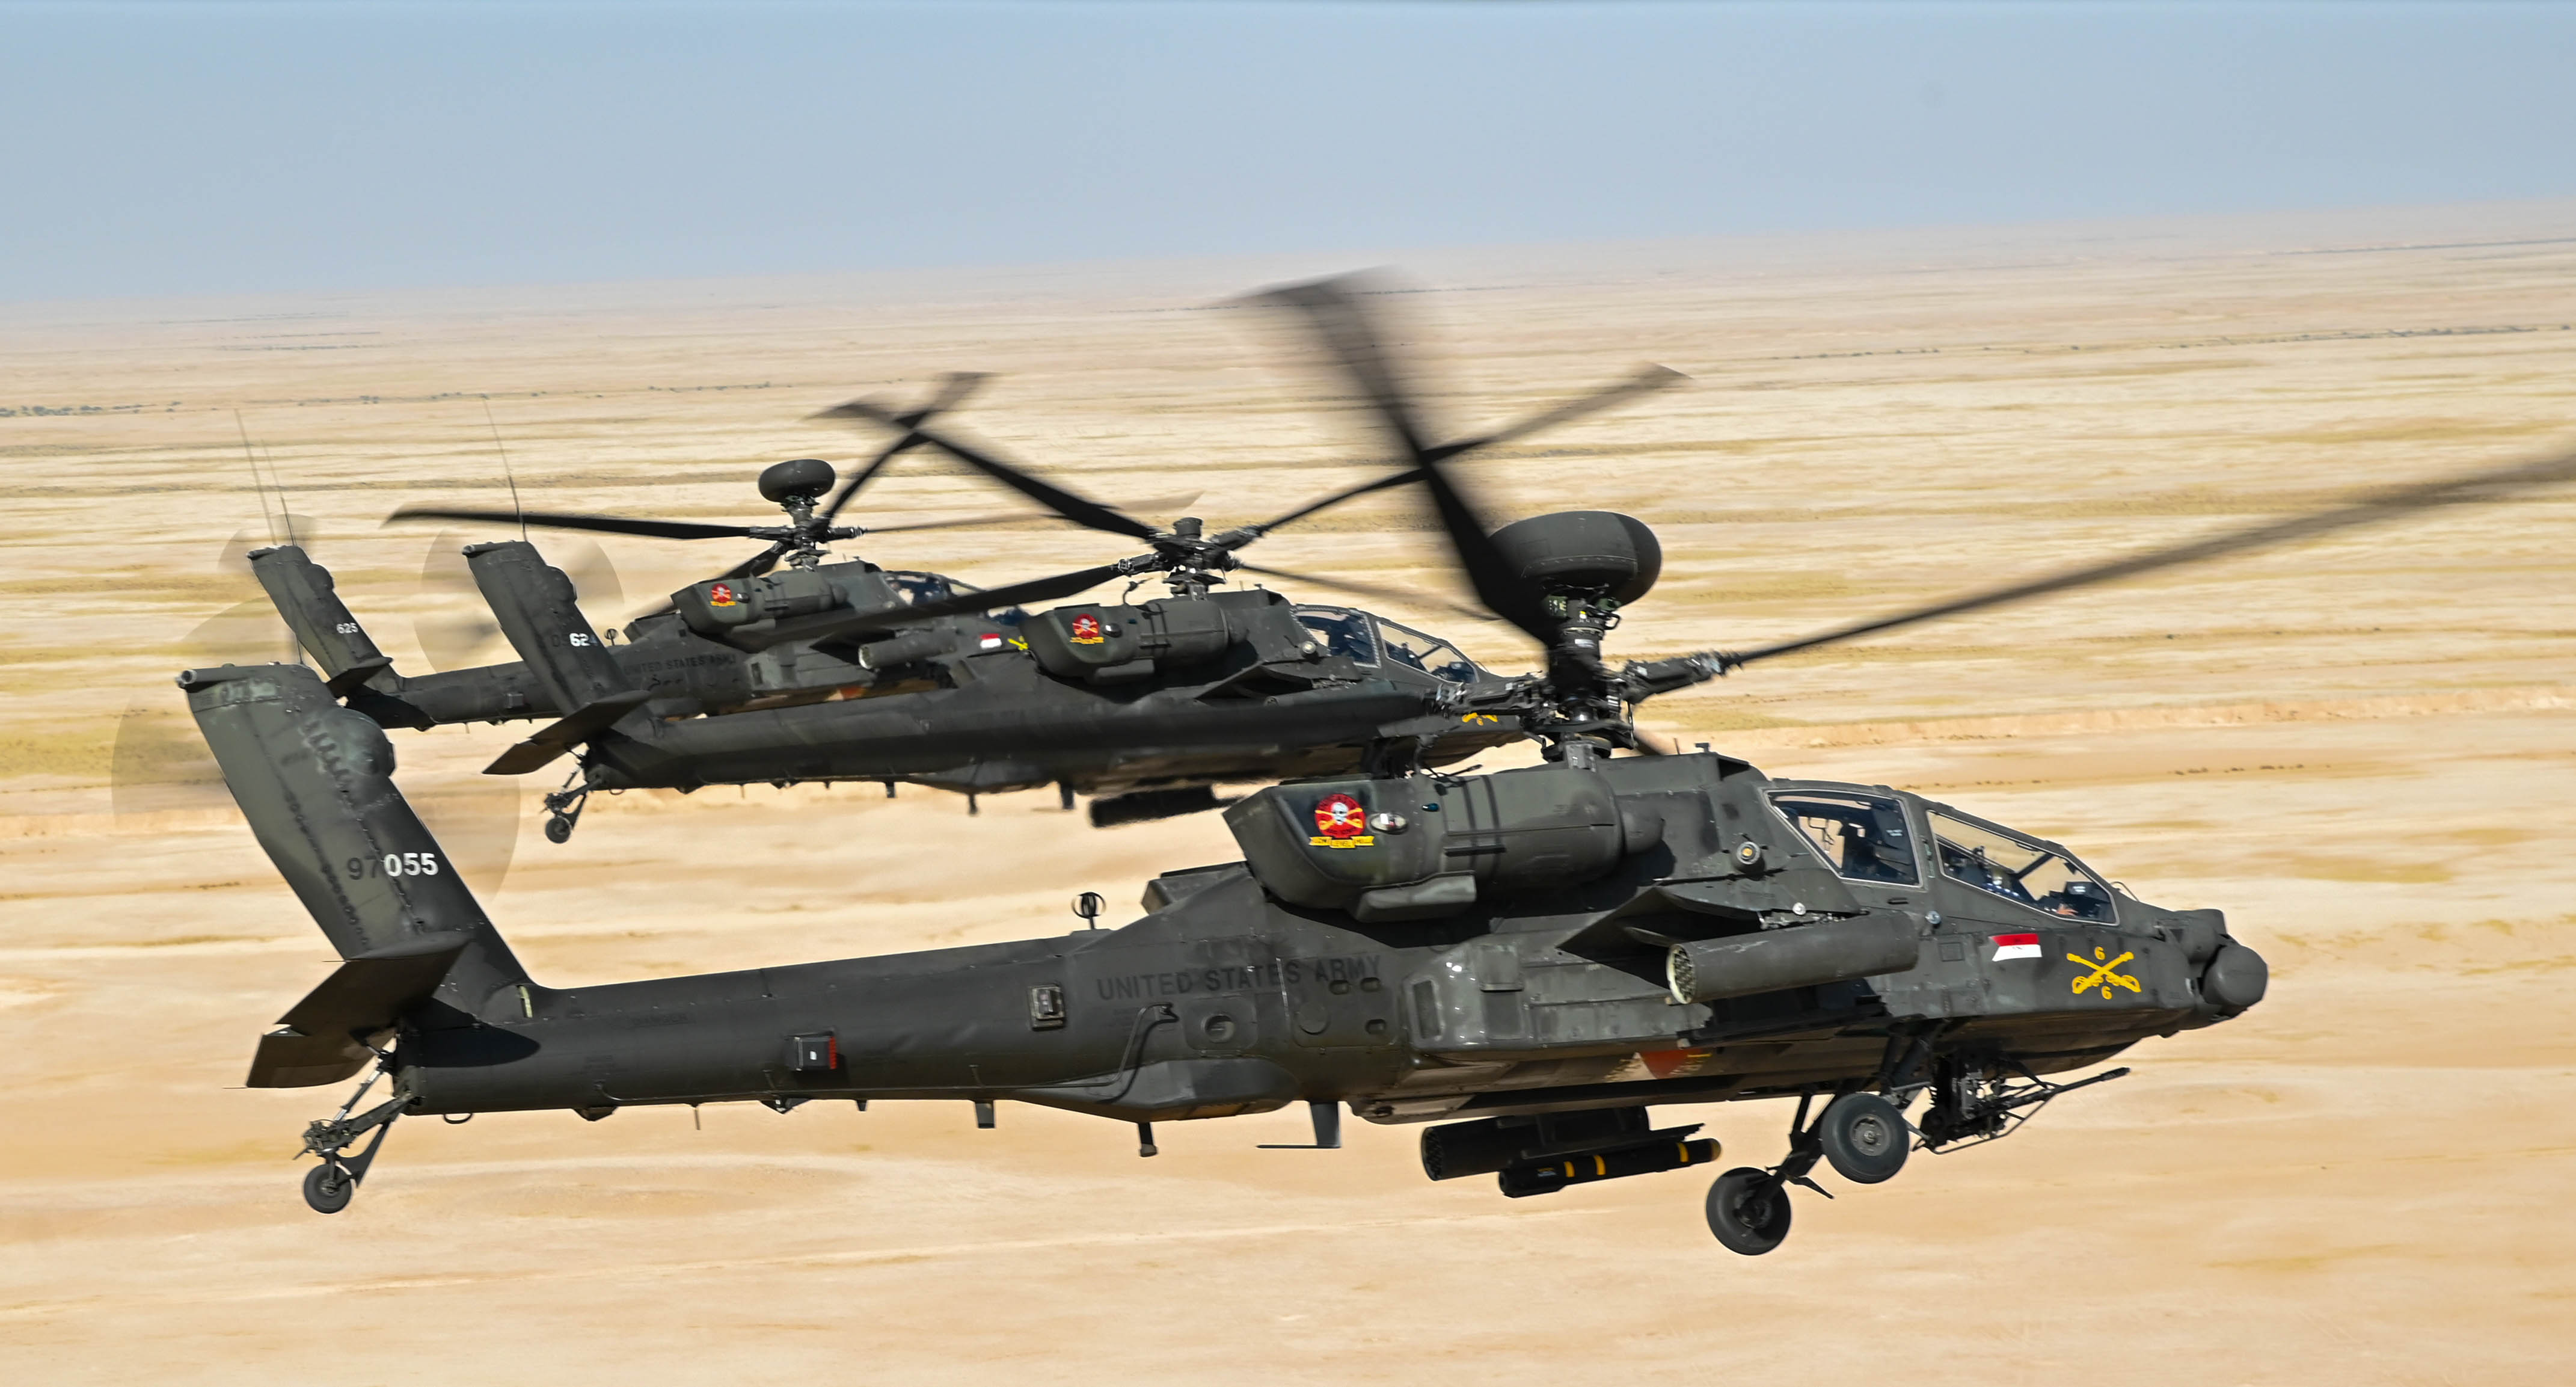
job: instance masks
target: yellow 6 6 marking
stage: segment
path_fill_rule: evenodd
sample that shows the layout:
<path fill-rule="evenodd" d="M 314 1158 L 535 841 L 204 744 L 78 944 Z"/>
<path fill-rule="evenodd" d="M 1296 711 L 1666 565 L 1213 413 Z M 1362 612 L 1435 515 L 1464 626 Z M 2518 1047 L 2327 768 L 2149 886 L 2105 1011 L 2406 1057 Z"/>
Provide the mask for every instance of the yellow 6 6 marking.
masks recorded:
<path fill-rule="evenodd" d="M 2065 955 L 2068 961 L 2091 968 L 2091 972 L 2072 981 L 2071 992 L 2077 995 L 2098 986 L 2102 999 L 2110 999 L 2114 983 L 2133 993 L 2142 992 L 2140 985 L 2134 976 L 2124 975 L 2113 970 L 2134 958 L 2134 951 L 2125 951 L 2117 956 L 2106 958 L 2107 949 L 2097 945 L 2091 961 L 2072 953 Z"/>

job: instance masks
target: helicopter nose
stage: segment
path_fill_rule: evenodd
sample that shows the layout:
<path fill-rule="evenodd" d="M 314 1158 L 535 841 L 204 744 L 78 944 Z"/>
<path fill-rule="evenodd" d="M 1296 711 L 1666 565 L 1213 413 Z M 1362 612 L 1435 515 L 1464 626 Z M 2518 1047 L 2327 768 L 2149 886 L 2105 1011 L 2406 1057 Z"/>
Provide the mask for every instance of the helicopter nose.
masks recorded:
<path fill-rule="evenodd" d="M 2231 941 L 2219 949 L 2211 959 L 2202 976 L 2201 993 L 2206 1000 L 2229 1012 L 2241 1012 L 2260 1002 L 2268 991 L 2268 964 L 2256 950 Z"/>

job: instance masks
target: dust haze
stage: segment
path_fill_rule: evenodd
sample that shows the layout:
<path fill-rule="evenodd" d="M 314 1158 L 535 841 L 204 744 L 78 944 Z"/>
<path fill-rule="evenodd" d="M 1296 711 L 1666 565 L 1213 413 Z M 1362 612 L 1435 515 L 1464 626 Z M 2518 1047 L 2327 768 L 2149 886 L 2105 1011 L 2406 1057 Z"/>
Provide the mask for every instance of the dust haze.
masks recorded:
<path fill-rule="evenodd" d="M 1012 1104 L 983 1132 L 964 1102 L 628 1110 L 594 1126 L 562 1112 L 403 1123 L 350 1211 L 317 1217 L 297 1195 L 296 1135 L 342 1091 L 239 1089 L 255 1037 L 336 961 L 218 793 L 194 784 L 174 673 L 258 595 L 225 546 L 267 522 L 233 414 L 350 604 L 407 670 L 456 597 L 420 580 L 434 533 L 378 526 L 398 504 L 506 505 L 487 404 L 530 507 L 763 523 L 753 475 L 781 457 L 863 457 L 878 437 L 802 416 L 863 392 L 911 396 L 943 370 L 999 372 L 958 425 L 1109 500 L 1191 493 L 1212 525 L 1257 518 L 1371 474 L 1378 444 L 1288 329 L 1223 302 L 1263 283 L 1350 266 L 1278 259 L 364 296 L 0 306 L 0 485 L 9 501 L 0 666 L 0 1374 L 19 1382 L 930 1381 L 1690 1383 L 1811 1371 L 1939 1383 L 2556 1382 L 2575 1308 L 2576 986 L 2576 491 L 2432 516 L 1776 661 L 1649 705 L 1645 725 L 1783 773 L 1903 785 L 2065 842 L 2149 901 L 2218 908 L 2275 966 L 2271 998 L 2233 1023 L 2136 1047 L 2133 1077 L 2065 1098 L 2012 1141 L 1915 1162 L 1893 1183 L 1800 1202 L 1797 1237 L 1760 1260 L 1716 1247 L 1688 1172 L 1506 1202 L 1485 1181 L 1425 1182 L 1408 1128 L 1349 1122 L 1344 1151 L 1255 1151 L 1305 1138 L 1302 1112 L 1163 1126 L 1151 1161 L 1121 1125 Z M 1613 637 L 1626 658 L 1745 646 L 2576 441 L 2576 205 L 1460 252 L 1410 259 L 1403 321 L 1443 427 L 1505 421 L 1651 360 L 1695 382 L 1465 466 L 1498 513 L 1600 505 L 1647 519 L 1668 549 L 1664 581 Z M 846 786 L 602 797 L 568 845 L 544 843 L 532 801 L 472 774 L 524 727 L 398 733 L 405 787 L 484 835 L 468 875 L 530 969 L 557 987 L 968 943 L 1068 930 L 1076 891 L 1130 902 L 1153 873 L 1236 856 L 1214 815 L 1096 832 L 1044 792 L 984 798 Z M 1438 537 L 1394 496 L 1265 542 L 1264 561 L 1457 596 Z M 1122 557 L 1108 538 L 1036 523 L 839 546 L 988 585 Z M 909 456 L 847 518 L 887 525 L 1007 507 L 964 469 Z M 631 611 L 755 547 L 603 538 Z M 1691 1108 L 1739 1165 L 1779 1158 L 1788 1104 Z M 1510 628 L 1384 604 L 1506 669 L 1528 666 Z M 144 795 L 112 788 L 118 766 L 166 771 Z"/>

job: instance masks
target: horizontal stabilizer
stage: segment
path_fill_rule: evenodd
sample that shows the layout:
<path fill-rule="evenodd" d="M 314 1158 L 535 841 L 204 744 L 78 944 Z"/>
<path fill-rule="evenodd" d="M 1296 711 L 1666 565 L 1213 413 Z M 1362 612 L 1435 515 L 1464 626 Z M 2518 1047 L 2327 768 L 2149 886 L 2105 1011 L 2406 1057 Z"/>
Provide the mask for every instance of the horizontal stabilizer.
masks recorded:
<path fill-rule="evenodd" d="M 647 692 L 627 691 L 606 696 L 581 708 L 514 745 L 485 769 L 485 775 L 520 775 L 545 767 L 578 745 L 605 730 L 651 697 Z"/>
<path fill-rule="evenodd" d="M 279 1020 L 282 1028 L 262 1036 L 246 1083 L 251 1087 L 302 1087 L 334 1083 L 354 1075 L 374 1057 L 366 1042 L 393 1028 L 404 1012 L 430 998 L 465 948 L 471 936 L 451 933 L 422 937 L 348 959 Z"/>

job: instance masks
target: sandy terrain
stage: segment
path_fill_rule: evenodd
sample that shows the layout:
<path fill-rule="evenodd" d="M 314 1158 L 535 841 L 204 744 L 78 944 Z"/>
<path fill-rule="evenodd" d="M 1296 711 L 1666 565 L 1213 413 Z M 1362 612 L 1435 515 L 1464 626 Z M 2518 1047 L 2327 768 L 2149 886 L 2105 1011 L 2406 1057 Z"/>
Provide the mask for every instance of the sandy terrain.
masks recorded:
<path fill-rule="evenodd" d="M 2273 999 L 2245 1020 L 2133 1051 L 2135 1077 L 2067 1099 L 2010 1142 L 1916 1163 L 1893 1184 L 1800 1201 L 1793 1239 L 1761 1260 L 1717 1249 L 1687 1173 L 1508 1203 L 1484 1181 L 1424 1182 L 1409 1129 L 1355 1124 L 1343 1152 L 1254 1151 L 1303 1130 L 1298 1114 L 1170 1126 L 1150 1163 L 1117 1125 L 1011 1105 L 982 1133 L 963 1104 L 630 1112 L 594 1126 L 560 1113 L 401 1124 L 353 1210 L 325 1220 L 297 1198 L 296 1134 L 340 1092 L 237 1089 L 255 1035 L 329 968 L 329 953 L 229 812 L 184 792 L 118 805 L 107 778 L 121 713 L 166 707 L 192 632 L 254 591 L 216 561 L 260 516 L 235 410 L 357 609 L 407 662 L 427 534 L 376 528 L 401 502 L 505 503 L 486 401 L 532 506 L 759 522 L 753 471 L 787 455 L 850 457 L 872 440 L 800 416 L 960 367 L 1003 373 L 967 417 L 980 433 L 1113 499 L 1204 488 L 1211 521 L 1251 519 L 1362 474 L 1369 444 L 1274 323 L 1211 307 L 1226 293 L 1347 262 L 1261 261 L 815 280 L 1 308 L 0 911 L 0 1369 L 8 1382 L 1699 1382 L 1825 1371 L 1844 1381 L 2191 1383 L 2557 1382 L 2576 1344 L 2576 859 L 2576 496 L 2460 512 L 1793 659 L 1655 705 L 1651 724 L 1785 772 L 1904 784 L 2066 840 L 2149 900 L 2220 907 L 2275 963 Z M 1698 383 L 1478 465 L 1497 511 L 1610 504 L 1656 524 L 1672 555 L 1664 585 L 1616 638 L 1634 656 L 1753 642 L 2321 502 L 2351 489 L 2528 455 L 2576 441 L 2576 206 L 1406 256 L 1426 292 L 1403 300 L 1448 417 L 1486 423 L 1656 359 Z M 558 985 L 886 951 L 1059 930 L 1078 889 L 1129 900 L 1152 871 L 1234 856 L 1213 818 L 1094 833 L 1039 793 L 988 800 L 844 790 L 625 797 L 596 806 L 573 842 L 484 852 L 477 886 L 538 976 Z M 1392 502 L 1265 544 L 1267 562 L 1453 589 L 1428 537 Z M 1032 525 L 893 537 L 870 557 L 995 582 L 1117 557 L 1110 539 Z M 509 729 L 403 736 L 408 783 L 463 804 Z M 884 524 L 994 507 L 972 477 L 916 459 L 858 509 Z M 632 605 L 748 550 L 612 541 Z M 1777 1159 L 1784 1109 L 1692 1109 L 1740 1162 Z M 1506 630 L 1411 614 L 1502 664 L 1524 657 Z"/>

